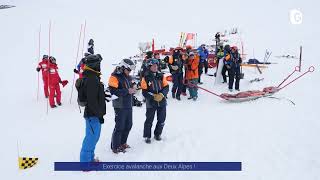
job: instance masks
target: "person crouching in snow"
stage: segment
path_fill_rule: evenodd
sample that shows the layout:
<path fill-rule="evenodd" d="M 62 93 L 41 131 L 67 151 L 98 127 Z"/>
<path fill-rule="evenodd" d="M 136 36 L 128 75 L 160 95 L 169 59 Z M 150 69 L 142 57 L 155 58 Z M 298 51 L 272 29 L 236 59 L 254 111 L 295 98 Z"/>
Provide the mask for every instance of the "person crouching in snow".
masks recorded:
<path fill-rule="evenodd" d="M 112 148 L 113 153 L 117 154 L 120 152 L 126 152 L 126 149 L 131 147 L 127 143 L 128 136 L 130 131 L 132 127 L 132 116 L 133 96 L 136 92 L 136 89 L 133 87 L 130 75 L 129 75 L 131 71 L 135 69 L 134 63 L 129 59 L 123 59 L 119 64 L 111 75 L 109 79 L 109 89 L 111 93 L 119 98 L 113 100 L 112 103 L 114 108 L 115 116 L 115 125 L 112 137 L 111 150 Z"/>
<path fill-rule="evenodd" d="M 186 71 L 186 77 L 185 77 L 188 83 L 188 87 L 190 96 L 188 99 L 192 99 L 195 101 L 197 100 L 198 96 L 198 88 L 196 87 L 198 83 L 199 73 L 198 69 L 199 63 L 199 57 L 197 56 L 192 52 L 190 52 L 189 55 L 188 59 L 186 63 L 187 68 Z"/>
<path fill-rule="evenodd" d="M 46 98 L 50 97 L 49 96 L 49 90 L 48 77 L 48 73 L 49 59 L 48 55 L 43 55 L 42 61 L 39 63 L 36 69 L 38 73 L 41 69 L 42 73 L 42 76 L 44 88 L 44 93 Z"/>
<path fill-rule="evenodd" d="M 49 64 L 49 76 L 48 78 L 50 91 L 49 94 L 49 99 L 50 107 L 53 108 L 57 107 L 55 104 L 54 98 L 56 95 L 56 102 L 59 106 L 63 105 L 61 103 L 61 92 L 59 83 L 61 83 L 63 86 L 67 85 L 68 81 L 67 80 L 61 81 L 61 79 L 58 72 L 58 67 L 56 63 L 56 59 L 55 58 L 51 56 L 49 59 L 50 63 Z"/>
<path fill-rule="evenodd" d="M 84 93 L 86 97 L 87 104 L 86 104 L 84 113 L 85 125 L 85 137 L 84 137 L 80 154 L 80 162 L 94 162 L 98 160 L 95 157 L 95 148 L 98 141 L 100 137 L 101 125 L 105 122 L 103 117 L 106 113 L 106 106 L 105 99 L 104 86 L 102 82 L 100 82 L 100 64 L 102 59 L 101 55 L 97 54 L 98 55 L 91 55 L 86 58 L 83 75 L 84 84 L 83 82 Z"/>
<path fill-rule="evenodd" d="M 146 120 L 144 124 L 144 130 L 143 137 L 145 138 L 145 142 L 149 144 L 151 143 L 151 129 L 155 114 L 157 111 L 157 123 L 154 132 L 154 137 L 157 141 L 161 141 L 161 136 L 165 122 L 166 116 L 166 107 L 167 103 L 165 98 L 169 91 L 169 86 L 167 81 L 163 74 L 158 72 L 158 61 L 155 59 L 150 59 L 147 64 L 147 66 L 149 71 L 148 75 L 142 78 L 141 85 L 143 95 L 146 99 Z"/>

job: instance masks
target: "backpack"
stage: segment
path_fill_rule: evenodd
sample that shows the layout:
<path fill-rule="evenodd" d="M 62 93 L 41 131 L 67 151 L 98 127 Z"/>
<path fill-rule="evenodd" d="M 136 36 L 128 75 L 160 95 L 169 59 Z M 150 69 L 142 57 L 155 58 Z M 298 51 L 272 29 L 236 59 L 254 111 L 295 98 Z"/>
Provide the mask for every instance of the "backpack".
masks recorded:
<path fill-rule="evenodd" d="M 78 78 L 76 81 L 75 86 L 78 92 L 78 94 L 77 101 L 79 106 L 84 107 L 87 105 L 86 87 L 86 78 L 84 77 L 82 78 Z"/>

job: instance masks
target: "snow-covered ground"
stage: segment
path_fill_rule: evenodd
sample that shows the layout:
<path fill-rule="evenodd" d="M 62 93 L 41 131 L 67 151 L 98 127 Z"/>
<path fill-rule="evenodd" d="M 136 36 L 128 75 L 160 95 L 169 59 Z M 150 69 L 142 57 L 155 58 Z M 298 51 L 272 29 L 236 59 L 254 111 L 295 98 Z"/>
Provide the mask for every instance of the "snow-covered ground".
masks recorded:
<path fill-rule="evenodd" d="M 0 56 L 2 70 L 0 71 L 1 127 L 0 135 L 2 144 L 0 151 L 2 161 L 0 177 L 8 179 L 71 179 L 103 178 L 116 179 L 130 178 L 167 179 L 273 179 L 301 179 L 316 180 L 320 178 L 320 145 L 318 139 L 320 135 L 319 88 L 320 77 L 318 48 L 320 28 L 317 20 L 320 15 L 317 9 L 320 3 L 316 1 L 231 1 L 225 2 L 201 1 L 172 1 L 166 0 L 157 2 L 144 0 L 138 1 L 123 0 L 117 1 L 73 1 L 55 0 L 49 1 L 23 0 L 7 0 L 3 4 L 17 5 L 15 8 L 0 10 L 1 33 Z M 298 61 L 289 59 L 278 59 L 272 56 L 286 54 L 298 55 L 299 46 L 303 45 L 303 71 L 313 64 L 316 70 L 274 96 L 294 100 L 296 106 L 285 100 L 264 98 L 244 103 L 227 103 L 199 89 L 199 100 L 195 102 L 188 100 L 184 96 L 180 102 L 168 97 L 167 118 L 162 142 L 154 142 L 150 145 L 145 144 L 142 138 L 143 125 L 145 118 L 145 106 L 140 108 L 134 107 L 133 125 L 128 142 L 132 147 L 127 153 L 116 155 L 112 153 L 109 147 L 114 124 L 114 115 L 111 103 L 107 104 L 106 121 L 102 128 L 101 137 L 96 149 L 96 155 L 103 161 L 238 161 L 242 162 L 243 171 L 237 172 L 92 172 L 88 173 L 76 172 L 53 172 L 53 163 L 57 161 L 78 161 L 80 149 L 84 134 L 84 121 L 75 100 L 76 90 L 70 105 L 71 83 L 62 90 L 62 100 L 63 106 L 46 112 L 47 102 L 43 96 L 40 76 L 40 98 L 37 102 L 37 73 L 35 69 L 38 62 L 38 32 L 41 23 L 41 54 L 48 54 L 48 21 L 52 20 L 52 31 L 51 54 L 56 57 L 62 79 L 67 79 L 72 83 L 78 37 L 81 23 L 87 22 L 86 41 L 90 38 L 95 39 L 96 52 L 103 55 L 102 73 L 105 84 L 117 61 L 138 53 L 138 43 L 148 41 L 155 37 L 156 43 L 177 46 L 179 32 L 198 32 L 198 43 L 209 43 L 216 31 L 239 27 L 249 59 L 254 56 L 261 60 L 267 47 L 273 54 L 269 61 L 278 63 L 269 66 L 261 75 L 253 68 L 244 68 L 245 79 L 241 81 L 241 90 L 258 90 L 271 85 L 276 85 L 292 72 Z M 17 167 L 17 140 L 20 145 L 20 155 L 40 157 L 40 162 L 33 168 L 22 171 Z M 214 77 L 203 76 L 204 87 L 219 93 L 227 92 L 225 85 L 214 86 Z M 289 21 L 289 10 L 296 8 L 303 12 L 303 23 L 299 25 L 291 25 Z M 257 77 L 264 77 L 264 81 L 252 83 L 248 81 Z"/>

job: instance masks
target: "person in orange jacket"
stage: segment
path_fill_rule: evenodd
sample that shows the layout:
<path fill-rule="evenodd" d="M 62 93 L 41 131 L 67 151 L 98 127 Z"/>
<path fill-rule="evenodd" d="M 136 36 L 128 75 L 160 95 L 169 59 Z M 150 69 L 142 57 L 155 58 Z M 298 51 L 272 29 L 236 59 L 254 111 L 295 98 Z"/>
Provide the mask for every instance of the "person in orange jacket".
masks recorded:
<path fill-rule="evenodd" d="M 185 77 L 188 82 L 188 86 L 190 97 L 187 99 L 192 99 L 195 101 L 197 100 L 198 96 L 198 91 L 197 93 L 198 88 L 196 87 L 198 83 L 199 74 L 198 70 L 199 62 L 199 57 L 197 56 L 192 52 L 190 52 L 189 55 L 188 59 L 186 63 L 186 77 Z"/>

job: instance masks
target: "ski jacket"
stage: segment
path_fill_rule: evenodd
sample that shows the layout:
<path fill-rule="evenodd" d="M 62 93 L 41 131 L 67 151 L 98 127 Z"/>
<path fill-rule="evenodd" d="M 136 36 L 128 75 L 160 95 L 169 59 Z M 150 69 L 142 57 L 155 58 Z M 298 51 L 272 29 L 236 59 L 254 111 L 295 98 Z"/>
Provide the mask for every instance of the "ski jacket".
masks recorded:
<path fill-rule="evenodd" d="M 186 77 L 184 77 L 188 80 L 195 79 L 199 78 L 198 68 L 199 64 L 199 56 L 195 55 L 194 59 L 190 59 L 186 60 L 186 67 L 187 65 L 186 73 Z"/>
<path fill-rule="evenodd" d="M 100 72 L 95 71 L 85 66 L 83 74 L 83 77 L 86 78 L 85 81 L 85 93 L 87 98 L 87 102 L 84 113 L 84 117 L 95 117 L 102 118 L 106 113 L 106 106 L 105 99 L 104 86 L 100 81 Z M 99 122 L 103 123 L 101 120 Z"/>
<path fill-rule="evenodd" d="M 181 57 L 179 56 L 173 57 L 175 56 L 171 56 L 170 58 L 169 56 L 169 60 L 168 65 L 169 63 L 168 67 L 169 66 L 170 73 L 173 74 L 183 73 L 183 61 Z M 176 69 L 173 69 L 173 67 L 177 67 L 179 69 L 174 70 Z"/>
<path fill-rule="evenodd" d="M 196 50 L 198 50 L 198 53 L 200 57 L 200 62 L 204 62 L 208 57 L 209 54 L 207 49 L 202 49 L 204 48 L 200 47 Z"/>
<path fill-rule="evenodd" d="M 242 60 L 239 53 L 237 51 L 234 53 L 227 53 L 227 54 L 224 59 L 224 63 L 227 65 L 231 66 L 232 67 L 236 67 L 234 68 L 240 67 L 240 65 L 242 62 Z"/>
<path fill-rule="evenodd" d="M 141 82 L 142 93 L 143 95 L 146 99 L 146 107 L 149 108 L 159 107 L 163 107 L 167 105 L 166 98 L 167 95 L 169 91 L 169 87 L 168 83 L 166 79 L 162 73 L 154 73 L 150 72 L 147 76 L 142 79 Z M 154 94 L 158 94 L 161 93 L 164 95 L 163 99 L 159 102 L 155 101 L 153 96 Z"/>
<path fill-rule="evenodd" d="M 126 76 L 123 72 L 121 73 L 116 72 L 118 71 L 114 71 L 111 75 L 109 79 L 109 83 L 108 83 L 110 91 L 111 94 L 114 95 L 118 96 L 118 98 L 113 100 L 112 103 L 114 108 L 129 108 L 131 109 L 133 105 L 133 95 L 131 94 L 129 94 L 129 90 L 127 90 L 133 86 L 132 84 L 131 77 Z"/>
<path fill-rule="evenodd" d="M 61 82 L 61 79 L 58 72 L 58 68 L 57 64 L 50 63 L 49 66 L 49 85 L 55 85 Z"/>
<path fill-rule="evenodd" d="M 45 78 L 47 78 L 48 72 L 48 66 L 50 65 L 50 61 L 49 63 L 48 59 L 42 59 L 41 63 L 40 61 L 37 67 L 38 68 L 40 69 L 42 73 L 42 77 Z"/>

